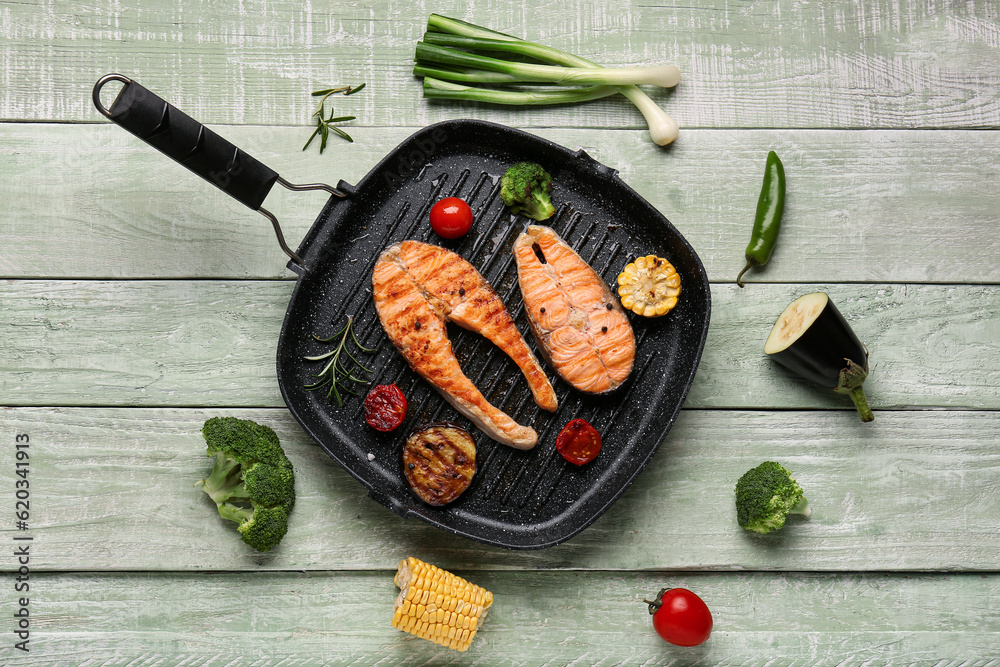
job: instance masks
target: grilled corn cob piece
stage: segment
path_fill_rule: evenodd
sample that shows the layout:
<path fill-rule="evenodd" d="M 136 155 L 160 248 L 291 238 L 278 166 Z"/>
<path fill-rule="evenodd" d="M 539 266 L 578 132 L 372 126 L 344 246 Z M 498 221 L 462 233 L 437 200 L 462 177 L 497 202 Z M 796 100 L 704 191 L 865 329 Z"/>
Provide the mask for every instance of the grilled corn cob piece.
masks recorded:
<path fill-rule="evenodd" d="M 681 289 L 680 278 L 674 266 L 668 260 L 652 255 L 638 258 L 627 265 L 617 278 L 619 294 L 623 307 L 639 315 L 647 317 L 659 317 L 664 315 L 677 305 Z"/>
<path fill-rule="evenodd" d="M 393 627 L 458 651 L 466 652 L 484 620 L 493 600 L 492 593 L 457 576 L 412 557 L 400 561 L 394 581 L 401 590 L 394 603 Z"/>

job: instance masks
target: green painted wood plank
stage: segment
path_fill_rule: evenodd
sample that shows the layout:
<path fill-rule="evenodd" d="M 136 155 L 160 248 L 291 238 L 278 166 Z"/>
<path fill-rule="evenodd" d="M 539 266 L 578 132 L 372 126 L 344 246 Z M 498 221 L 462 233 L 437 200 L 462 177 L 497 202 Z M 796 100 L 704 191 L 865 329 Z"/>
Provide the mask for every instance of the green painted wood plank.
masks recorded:
<path fill-rule="evenodd" d="M 285 410 L 9 409 L 0 410 L 0 429 L 7 441 L 0 450 L 0 470 L 14 470 L 14 434 L 30 435 L 31 517 L 29 531 L 16 531 L 12 516 L 0 526 L 0 541 L 10 544 L 15 535 L 34 537 L 32 571 L 247 570 L 360 570 L 393 568 L 402 552 L 450 568 L 474 570 L 519 569 L 869 571 L 995 571 L 1000 560 L 1000 494 L 996 493 L 1000 456 L 996 442 L 1000 412 L 934 411 L 881 413 L 867 426 L 845 412 L 797 412 L 685 411 L 649 466 L 615 505 L 582 534 L 559 546 L 539 551 L 515 552 L 489 547 L 453 536 L 415 520 L 404 520 L 367 498 L 366 491 L 306 437 Z M 204 420 L 215 414 L 233 414 L 274 426 L 296 469 L 297 502 L 286 538 L 274 551 L 261 555 L 246 547 L 195 483 L 212 468 L 199 431 Z M 742 473 L 766 459 L 788 465 L 804 489 L 814 515 L 791 520 L 781 532 L 761 536 L 743 531 L 736 523 L 733 488 Z M 372 451 L 377 460 L 396 460 L 397 452 Z M 16 570 L 15 562 L 0 560 L 2 571 Z M 539 453 L 554 445 L 543 441 Z"/>
<path fill-rule="evenodd" d="M 1000 660 L 1000 614 L 994 601 L 1000 594 L 999 575 L 888 575 L 629 573 L 456 572 L 494 592 L 495 602 L 467 654 L 456 653 L 390 628 L 395 589 L 390 571 L 372 573 L 167 575 L 131 574 L 38 576 L 32 580 L 30 658 L 18 663 L 35 666 L 124 664 L 262 667 L 266 665 L 496 665 L 541 666 L 574 664 L 601 665 L 725 665 L 748 664 L 817 665 L 874 664 L 897 665 L 996 665 Z M 665 586 L 691 588 L 706 600 L 713 614 L 714 632 L 707 642 L 693 649 L 671 646 L 654 635 L 643 599 Z"/>
<path fill-rule="evenodd" d="M 767 269 L 747 276 L 749 280 L 793 282 L 1000 282 L 999 189 L 984 186 L 1000 179 L 1000 132 L 698 131 L 686 133 L 669 152 L 649 149 L 640 133 L 545 129 L 537 133 L 574 150 L 581 148 L 600 161 L 619 170 L 622 179 L 659 209 L 695 247 L 714 281 L 732 282 L 742 266 L 768 149 L 781 154 L 789 181 L 783 235 Z M 66 126 L 0 123 L 0 195 L 7 204 L 0 226 L 6 245 L 0 260 L 0 277 L 235 277 L 290 278 L 269 223 L 116 126 Z M 298 151 L 308 134 L 303 128 L 223 127 L 217 130 L 294 182 L 356 182 L 416 128 L 358 129 L 355 143 L 337 142 L 323 154 Z M 294 248 L 317 216 L 325 199 L 317 193 L 287 193 L 277 187 L 264 203 L 282 222 L 286 236 Z"/>
<path fill-rule="evenodd" d="M 197 406 L 230 405 L 283 405 L 276 379 L 275 352 L 281 324 L 294 284 L 288 281 L 232 281 L 42 282 L 10 281 L 2 285 L 3 343 L 15 349 L 4 363 L 0 389 L 7 405 L 38 401 L 48 405 L 66 404 L 89 405 L 162 403 Z"/>
<path fill-rule="evenodd" d="M 236 7 L 200 0 L 181 3 L 77 2 L 70 8 L 37 1 L 4 4 L 0 14 L 4 40 L 0 45 L 0 70 L 4 95 L 0 100 L 0 119 L 92 121 L 99 117 L 90 102 L 90 90 L 101 73 L 120 71 L 134 76 L 204 122 L 305 125 L 312 110 L 308 92 L 334 84 L 368 82 L 370 91 L 351 108 L 365 125 L 422 123 L 466 114 L 531 126 L 643 127 L 640 116 L 624 99 L 549 110 L 515 110 L 427 103 L 410 71 L 413 50 L 431 10 L 454 15 L 566 49 L 608 65 L 677 63 L 685 78 L 674 92 L 655 95 L 683 127 L 1000 127 L 1000 76 L 995 67 L 1000 31 L 993 2 L 933 4 L 917 0 L 837 3 L 801 3 L 788 0 L 733 4 L 717 0 L 704 3 L 593 3 L 582 0 L 566 2 L 494 3 L 474 8 L 456 0 L 429 6 L 396 1 L 310 5 L 288 0 L 251 0 Z"/>
<path fill-rule="evenodd" d="M 275 371 L 275 354 L 281 323 L 294 284 L 286 281 L 9 281 L 0 284 L 0 345 L 6 352 L 0 364 L 0 392 L 6 405 L 147 406 L 283 406 Z M 742 290 L 731 284 L 713 286 L 713 315 L 702 361 L 686 405 L 695 408 L 789 408 L 852 409 L 849 399 L 802 382 L 765 357 L 762 344 L 777 316 L 796 296 L 820 289 L 828 292 L 870 350 L 872 371 L 865 388 L 874 409 L 917 407 L 1000 408 L 1000 389 L 995 361 L 1000 353 L 1000 288 L 993 286 L 896 285 L 751 285 Z"/>

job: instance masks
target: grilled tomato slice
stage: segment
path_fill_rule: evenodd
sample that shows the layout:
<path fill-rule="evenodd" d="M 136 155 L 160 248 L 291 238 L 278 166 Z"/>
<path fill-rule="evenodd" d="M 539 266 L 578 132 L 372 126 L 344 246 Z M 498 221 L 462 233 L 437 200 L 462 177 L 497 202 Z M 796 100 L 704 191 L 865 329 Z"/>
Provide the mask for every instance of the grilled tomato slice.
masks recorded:
<path fill-rule="evenodd" d="M 454 501 L 469 487 L 476 469 L 476 447 L 473 438 L 466 430 L 448 422 L 434 422 L 416 428 L 407 439 L 403 447 L 402 457 L 404 474 L 411 487 L 418 497 L 429 505 L 442 506 Z"/>
<path fill-rule="evenodd" d="M 559 433 L 556 444 L 557 450 L 565 460 L 576 465 L 583 465 L 593 460 L 598 454 L 602 445 L 602 438 L 596 429 L 584 419 L 577 418 L 570 421 Z"/>
<path fill-rule="evenodd" d="M 373 428 L 382 432 L 392 431 L 399 426 L 405 418 L 407 410 L 407 400 L 396 384 L 390 385 L 377 385 L 370 390 L 365 399 L 364 405 L 366 422 Z"/>

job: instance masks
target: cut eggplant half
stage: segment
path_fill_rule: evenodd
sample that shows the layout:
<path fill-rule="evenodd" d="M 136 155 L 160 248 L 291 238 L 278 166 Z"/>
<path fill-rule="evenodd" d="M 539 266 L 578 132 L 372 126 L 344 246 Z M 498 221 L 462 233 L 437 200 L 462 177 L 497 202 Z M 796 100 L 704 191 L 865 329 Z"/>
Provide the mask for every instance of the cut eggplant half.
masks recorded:
<path fill-rule="evenodd" d="M 801 296 L 788 305 L 778 318 L 766 340 L 764 350 L 767 355 L 790 370 L 819 385 L 850 396 L 856 407 L 863 422 L 873 421 L 874 417 L 865 397 L 863 385 L 868 373 L 868 352 L 827 294 L 819 292 Z"/>

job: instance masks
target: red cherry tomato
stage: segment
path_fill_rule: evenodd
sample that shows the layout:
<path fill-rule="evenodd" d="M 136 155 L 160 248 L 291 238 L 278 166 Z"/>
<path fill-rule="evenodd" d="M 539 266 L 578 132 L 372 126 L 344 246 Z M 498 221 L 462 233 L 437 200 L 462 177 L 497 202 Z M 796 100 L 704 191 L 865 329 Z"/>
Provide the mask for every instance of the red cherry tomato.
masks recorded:
<path fill-rule="evenodd" d="M 366 422 L 373 428 L 382 432 L 392 431 L 402 423 L 406 415 L 407 409 L 407 401 L 401 390 L 394 384 L 389 385 L 378 385 L 372 388 L 365 398 L 364 406 Z"/>
<path fill-rule="evenodd" d="M 473 218 L 472 210 L 465 201 L 456 197 L 449 197 L 436 202 L 430 212 L 430 222 L 433 230 L 440 236 L 447 239 L 455 239 L 464 235 L 471 229 Z"/>
<path fill-rule="evenodd" d="M 712 615 L 704 601 L 694 593 L 684 588 L 662 589 L 654 602 L 642 600 L 648 604 L 655 631 L 669 643 L 680 646 L 695 646 L 704 642 L 709 638 L 713 625 Z"/>
<path fill-rule="evenodd" d="M 576 465 L 583 465 L 593 460 L 598 454 L 602 445 L 601 437 L 595 428 L 586 421 L 578 418 L 570 421 L 559 433 L 556 444 L 557 450 L 567 461 Z"/>

